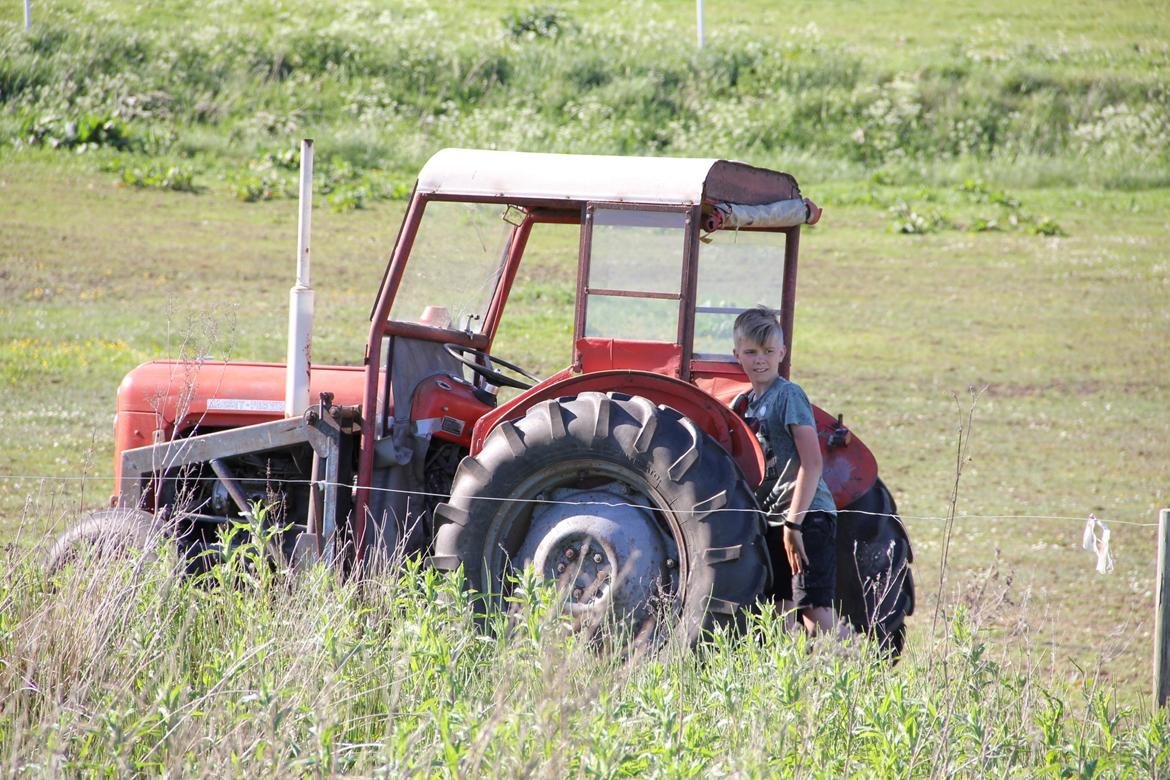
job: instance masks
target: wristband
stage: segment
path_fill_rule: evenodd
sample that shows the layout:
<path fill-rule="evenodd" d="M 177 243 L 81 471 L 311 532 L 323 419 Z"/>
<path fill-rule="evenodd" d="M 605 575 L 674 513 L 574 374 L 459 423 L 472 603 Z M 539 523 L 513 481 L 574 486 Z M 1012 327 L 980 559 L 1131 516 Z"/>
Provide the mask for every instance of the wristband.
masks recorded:
<path fill-rule="evenodd" d="M 793 522 L 786 519 L 783 524 L 785 528 L 791 529 L 802 533 L 802 524 Z"/>

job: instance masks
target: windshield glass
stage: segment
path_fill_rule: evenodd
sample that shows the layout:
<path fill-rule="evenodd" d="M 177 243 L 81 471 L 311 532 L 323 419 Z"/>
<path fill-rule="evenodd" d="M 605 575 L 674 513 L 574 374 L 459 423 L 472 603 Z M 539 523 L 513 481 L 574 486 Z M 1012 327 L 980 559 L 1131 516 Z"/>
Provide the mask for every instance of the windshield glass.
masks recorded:
<path fill-rule="evenodd" d="M 733 326 L 736 316 L 745 309 L 760 304 L 779 310 L 781 304 L 785 234 L 781 233 L 740 230 L 720 230 L 705 236 L 699 251 L 699 270 L 693 351 L 696 357 L 730 357 L 733 344 Z"/>
<path fill-rule="evenodd" d="M 660 211 L 600 208 L 594 210 L 589 269 L 586 336 L 594 337 L 673 342 L 677 340 L 682 263 L 685 246 L 686 214 L 680 211 Z"/>
<path fill-rule="evenodd" d="M 504 219 L 508 208 L 500 204 L 431 201 L 427 203 L 406 269 L 391 309 L 390 320 L 479 333 L 485 330 L 485 316 L 509 248 L 514 227 Z"/>

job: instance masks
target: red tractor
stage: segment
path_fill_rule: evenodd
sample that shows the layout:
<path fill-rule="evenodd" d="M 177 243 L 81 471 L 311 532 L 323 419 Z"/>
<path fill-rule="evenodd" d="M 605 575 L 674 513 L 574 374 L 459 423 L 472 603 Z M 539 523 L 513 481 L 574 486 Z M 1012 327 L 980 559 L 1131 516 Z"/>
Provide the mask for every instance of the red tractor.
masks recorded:
<path fill-rule="evenodd" d="M 800 226 L 804 216 L 799 186 L 791 175 L 724 160 L 605 157 L 448 149 L 435 154 L 421 171 L 375 302 L 363 367 L 312 366 L 306 408 L 286 408 L 286 367 L 278 364 L 152 361 L 128 373 L 117 394 L 114 508 L 96 513 L 60 537 L 51 557 L 57 566 L 83 544 L 116 539 L 125 544 L 162 528 L 194 566 L 218 539 L 217 528 L 250 516 L 261 501 L 290 561 L 319 560 L 349 569 L 404 555 L 424 555 L 438 570 L 462 570 L 468 589 L 499 598 L 524 566 L 563 585 L 567 609 L 584 623 L 605 618 L 637 631 L 662 625 L 689 642 L 720 623 L 738 624 L 744 609 L 771 592 L 768 527 L 753 494 L 764 473 L 761 446 L 731 403 L 749 384 L 731 354 L 733 318 L 759 302 L 780 310 L 788 349 L 780 375 L 789 376 Z M 910 542 L 869 450 L 834 417 L 815 408 L 827 482 L 840 511 L 838 606 L 858 632 L 868 632 L 897 653 L 914 603 Z M 543 380 L 491 353 L 531 235 L 552 226 L 578 234 L 571 363 Z M 501 386 L 521 391 L 501 401 Z"/>

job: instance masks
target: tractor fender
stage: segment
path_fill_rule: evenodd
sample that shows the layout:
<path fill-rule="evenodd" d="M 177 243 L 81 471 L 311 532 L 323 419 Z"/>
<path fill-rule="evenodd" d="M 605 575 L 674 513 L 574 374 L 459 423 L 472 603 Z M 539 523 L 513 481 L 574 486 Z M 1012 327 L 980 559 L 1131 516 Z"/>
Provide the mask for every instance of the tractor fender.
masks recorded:
<path fill-rule="evenodd" d="M 864 443 L 830 414 L 814 404 L 813 409 L 815 425 L 822 451 L 823 465 L 822 477 L 833 496 L 836 507 L 841 508 L 851 505 L 869 492 L 878 481 L 878 470 L 876 458 Z"/>
<path fill-rule="evenodd" d="M 531 407 L 541 402 L 559 398 L 574 397 L 586 392 L 615 392 L 647 398 L 655 404 L 670 407 L 689 418 L 713 440 L 729 453 L 749 485 L 759 485 L 764 473 L 763 453 L 754 435 L 740 417 L 716 399 L 689 383 L 655 373 L 631 370 L 611 370 L 575 375 L 566 370 L 549 378 L 526 393 L 511 400 L 480 418 L 474 428 L 469 452 L 473 457 L 482 450 L 487 436 L 502 422 L 520 420 Z"/>
<path fill-rule="evenodd" d="M 813 403 L 812 408 L 815 426 L 823 458 L 822 477 L 838 508 L 849 506 L 872 489 L 878 479 L 878 467 L 874 455 L 854 433 L 844 426 L 842 416 L 835 417 Z M 701 377 L 696 381 L 699 387 L 741 416 L 746 410 L 748 392 L 752 389 L 749 381 L 725 374 Z"/>

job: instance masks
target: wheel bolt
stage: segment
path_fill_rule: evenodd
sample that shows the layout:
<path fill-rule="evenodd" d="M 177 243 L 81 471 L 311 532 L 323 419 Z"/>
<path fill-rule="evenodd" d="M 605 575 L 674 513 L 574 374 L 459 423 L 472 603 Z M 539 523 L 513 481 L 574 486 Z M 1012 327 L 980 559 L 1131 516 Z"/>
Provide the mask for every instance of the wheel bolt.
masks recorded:
<path fill-rule="evenodd" d="M 593 562 L 596 564 L 600 564 L 603 560 L 603 556 L 599 553 L 595 553 L 593 556 Z"/>
<path fill-rule="evenodd" d="M 576 551 L 573 547 L 568 547 L 564 553 L 564 557 L 569 560 L 573 560 L 576 556 Z"/>
<path fill-rule="evenodd" d="M 558 573 L 562 573 L 564 572 L 566 568 L 566 564 L 562 562 L 557 564 L 556 569 Z"/>
<path fill-rule="evenodd" d="M 677 562 L 673 559 L 668 558 L 666 561 L 667 568 L 672 569 L 677 566 Z"/>
<path fill-rule="evenodd" d="M 582 596 L 582 589 L 576 587 L 572 592 L 572 596 L 573 600 L 580 600 Z"/>

